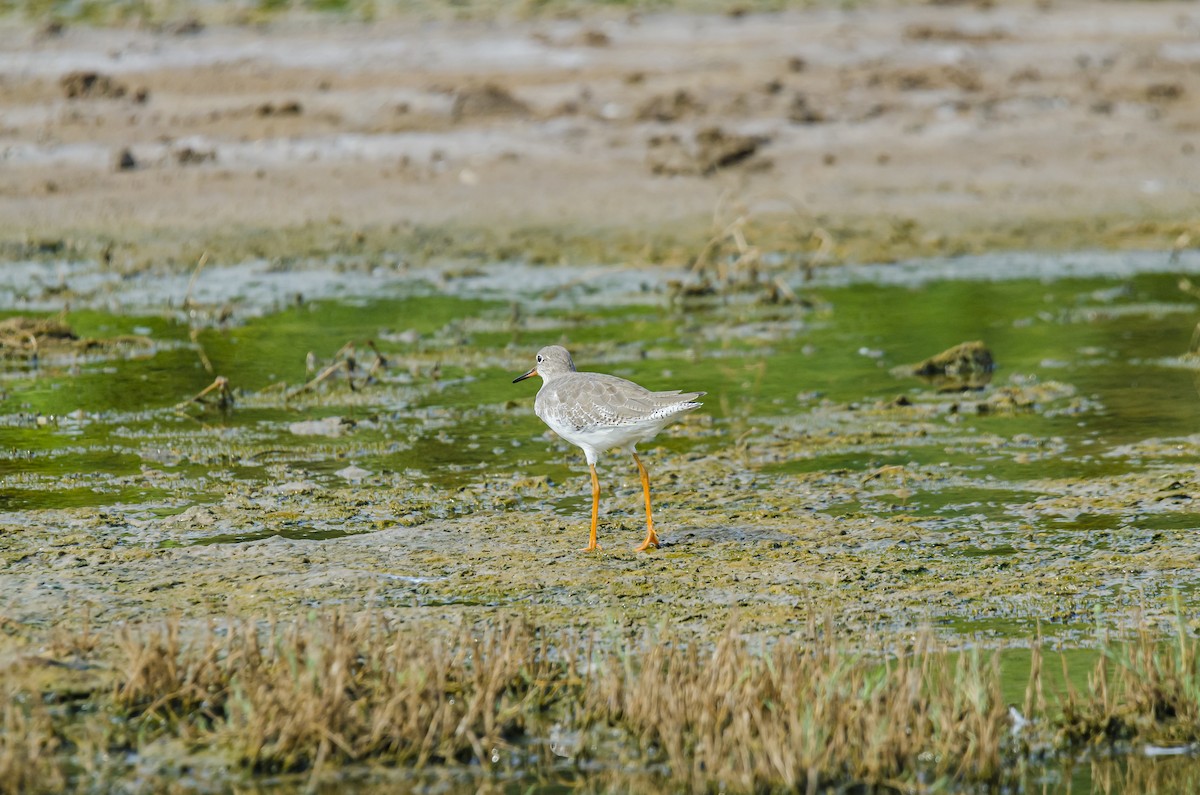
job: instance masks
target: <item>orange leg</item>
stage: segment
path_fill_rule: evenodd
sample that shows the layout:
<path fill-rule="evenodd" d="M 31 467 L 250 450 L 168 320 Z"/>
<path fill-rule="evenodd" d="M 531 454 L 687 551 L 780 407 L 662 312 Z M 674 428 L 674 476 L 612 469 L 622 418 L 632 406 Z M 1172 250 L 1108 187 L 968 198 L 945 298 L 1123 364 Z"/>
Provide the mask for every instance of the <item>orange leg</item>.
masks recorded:
<path fill-rule="evenodd" d="M 645 551 L 651 548 L 658 548 L 660 544 L 654 528 L 651 509 L 650 483 L 647 471 L 635 451 L 633 457 L 638 467 L 640 477 L 644 492 L 647 528 L 647 536 L 641 545 L 635 548 L 635 551 Z"/>
<path fill-rule="evenodd" d="M 592 501 L 591 522 L 589 544 L 583 551 L 594 551 L 600 549 L 597 543 L 597 531 L 598 513 L 600 489 L 598 478 L 594 464 L 589 464 L 591 476 L 593 503 Z"/>

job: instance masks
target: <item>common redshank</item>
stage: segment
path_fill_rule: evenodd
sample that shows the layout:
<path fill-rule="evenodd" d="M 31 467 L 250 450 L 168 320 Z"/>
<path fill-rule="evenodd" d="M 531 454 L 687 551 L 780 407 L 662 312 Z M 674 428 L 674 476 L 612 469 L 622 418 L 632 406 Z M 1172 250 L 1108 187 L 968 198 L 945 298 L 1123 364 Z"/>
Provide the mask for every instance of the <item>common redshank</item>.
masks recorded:
<path fill-rule="evenodd" d="M 568 351 L 560 346 L 552 345 L 543 348 L 537 353 L 535 366 L 515 380 L 513 384 L 538 374 L 544 381 L 535 398 L 535 414 L 561 437 L 583 450 L 590 470 L 592 487 L 592 506 L 589 542 L 584 551 L 598 550 L 597 529 L 600 487 L 595 465 L 601 452 L 620 447 L 631 453 L 637 465 L 644 493 L 647 529 L 646 539 L 635 551 L 643 551 L 660 546 L 652 518 L 649 475 L 636 451 L 636 444 L 651 439 L 676 416 L 701 406 L 696 400 L 706 392 L 651 391 L 633 382 L 611 375 L 589 372 L 578 372 Z"/>

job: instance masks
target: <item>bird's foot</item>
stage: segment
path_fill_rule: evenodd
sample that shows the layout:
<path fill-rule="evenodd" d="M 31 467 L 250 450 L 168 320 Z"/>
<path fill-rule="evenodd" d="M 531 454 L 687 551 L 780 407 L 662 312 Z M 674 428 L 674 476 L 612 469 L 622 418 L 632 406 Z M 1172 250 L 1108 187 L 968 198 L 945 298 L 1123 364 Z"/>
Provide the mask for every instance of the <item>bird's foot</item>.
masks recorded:
<path fill-rule="evenodd" d="M 643 552 L 652 549 L 656 549 L 660 547 L 660 543 L 656 535 L 652 534 L 645 539 L 642 544 L 634 548 L 634 551 L 639 552 Z"/>

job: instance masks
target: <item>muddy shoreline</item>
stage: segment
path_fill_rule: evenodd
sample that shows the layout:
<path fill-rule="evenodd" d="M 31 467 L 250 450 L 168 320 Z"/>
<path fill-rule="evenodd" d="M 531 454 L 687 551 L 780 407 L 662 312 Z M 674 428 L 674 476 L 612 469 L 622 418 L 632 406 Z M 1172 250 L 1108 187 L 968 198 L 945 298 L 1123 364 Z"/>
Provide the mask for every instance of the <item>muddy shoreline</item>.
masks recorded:
<path fill-rule="evenodd" d="M 984 326 L 1020 339 L 1029 323 L 1063 334 L 1106 322 L 1116 329 L 1189 327 L 1193 306 L 1170 274 L 1200 273 L 1200 261 L 1188 251 L 1174 260 L 1163 254 L 994 257 L 831 271 L 816 282 L 793 281 L 805 303 L 772 305 L 758 291 L 703 297 L 671 309 L 670 272 L 619 270 L 580 281 L 572 268 L 492 265 L 440 285 L 410 273 L 411 307 L 428 306 L 432 290 L 450 302 L 428 329 L 369 329 L 394 320 L 377 273 L 358 273 L 333 285 L 330 269 L 276 274 L 258 264 L 201 273 L 184 307 L 185 273 L 144 280 L 125 306 L 142 347 L 97 347 L 82 367 L 72 348 L 56 359 L 47 347 L 40 371 L 17 359 L 8 366 L 13 395 L 62 410 L 12 411 L 4 423 L 29 451 L 11 450 L 5 463 L 4 582 L 9 599 L 2 655 L 12 664 L 50 636 L 64 614 L 109 627 L 179 615 L 202 625 L 211 616 L 251 616 L 315 606 L 358 605 L 418 623 L 451 624 L 514 611 L 543 627 L 664 626 L 710 638 L 737 616 L 744 633 L 786 637 L 830 609 L 842 628 L 887 635 L 932 622 L 946 643 L 1023 643 L 1036 629 L 1074 643 L 1091 644 L 1090 613 L 1103 603 L 1103 622 L 1171 624 L 1179 605 L 1171 594 L 1195 588 L 1200 551 L 1179 528 L 1191 516 L 1197 436 L 1160 419 L 1163 437 L 1122 430 L 1127 441 L 1055 435 L 1130 411 L 1072 383 L 1118 354 L 1099 347 L 1071 367 L 1036 345 L 1023 367 L 1004 346 L 997 381 L 960 395 L 896 378 L 895 339 L 849 334 L 849 368 L 878 359 L 880 374 L 824 396 L 816 373 L 789 380 L 771 360 L 795 346 L 802 362 L 823 346 L 818 329 L 838 323 L 858 288 L 916 293 L 938 284 L 966 295 L 1032 284 L 1032 308 L 1059 290 L 1084 289 L 1060 313 Z M 664 434 L 648 452 L 662 503 L 665 548 L 650 556 L 630 552 L 639 528 L 638 482 L 619 455 L 604 462 L 603 555 L 576 553 L 585 510 L 579 456 L 530 416 L 531 392 L 507 384 L 528 358 L 525 341 L 587 327 L 580 306 L 608 315 L 604 334 L 634 334 L 660 311 L 670 318 L 655 338 L 591 342 L 581 352 L 604 370 L 656 378 L 682 367 L 715 395 L 708 408 Z M 283 361 L 259 360 L 256 338 L 303 320 L 328 354 L 343 339 L 311 312 L 339 306 L 357 335 L 377 335 L 380 351 L 360 349 L 357 387 L 338 377 L 302 393 L 304 350 L 287 344 Z M 66 270 L 65 283 L 80 312 L 97 313 L 112 330 L 113 288 L 97 270 Z M 198 365 L 211 359 L 237 390 L 233 410 L 186 400 L 213 378 Z M 121 384 L 144 383 L 143 369 L 182 376 L 176 391 L 136 404 L 120 397 Z M 1182 351 L 1175 358 L 1127 364 L 1189 384 L 1195 357 Z M 1167 289 L 1161 301 L 1135 300 L 1134 282 L 1153 278 Z M 37 396 L 41 380 L 83 390 L 47 403 Z M 309 308 L 288 304 L 296 276 L 308 277 Z M 1104 547 L 1088 532 L 1058 525 L 1081 515 L 1095 523 Z M 48 273 L 33 267 L 19 289 L 35 296 Z M 257 383 L 236 367 L 235 352 L 252 371 L 279 373 Z M 90 507 L 70 508 L 45 501 L 44 489 Z M 1083 272 L 1113 289 L 1072 288 Z M 1087 464 L 1094 442 L 1103 443 L 1105 467 Z M 989 460 L 995 475 L 977 471 L 973 457 Z M 375 378 L 366 374 L 376 355 L 385 362 Z M 536 292 L 515 289 L 536 273 Z M 763 377 L 783 383 L 759 395 Z M 1013 282 L 993 280 L 1003 270 L 1023 278 Z M 1187 395 L 1169 410 L 1192 411 Z M 1046 589 L 1047 568 L 1062 582 Z M 680 349 L 680 331 L 697 339 Z M 1003 509 L 979 512 L 990 498 Z"/>
<path fill-rule="evenodd" d="M 535 261 L 687 263 L 739 218 L 753 247 L 800 251 L 818 264 L 1011 249 L 1062 250 L 1098 247 L 1187 248 L 1199 239 L 1194 210 L 1200 71 L 1194 7 L 1184 3 L 1001 3 L 985 7 L 905 5 L 719 16 L 678 13 L 453 22 L 406 18 L 324 24 L 284 17 L 259 25 L 156 30 L 98 29 L 69 23 L 51 34 L 9 23 L 2 31 L 0 101 L 9 109 L 0 137 L 6 179 L 0 189 L 0 240 L 10 256 L 63 255 L 103 259 L 121 271 L 190 266 L 207 250 L 216 262 L 389 252 L 414 260 L 527 258 Z M 106 81 L 75 85 L 82 73 Z"/>

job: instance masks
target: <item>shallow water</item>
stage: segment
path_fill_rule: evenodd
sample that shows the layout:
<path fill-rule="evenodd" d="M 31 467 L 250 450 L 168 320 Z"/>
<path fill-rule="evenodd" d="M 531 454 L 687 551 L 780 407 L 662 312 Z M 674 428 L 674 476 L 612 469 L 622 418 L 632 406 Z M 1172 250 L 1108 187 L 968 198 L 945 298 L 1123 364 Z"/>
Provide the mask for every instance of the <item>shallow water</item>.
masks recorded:
<path fill-rule="evenodd" d="M 295 477 L 333 483 L 350 463 L 374 473 L 396 472 L 451 489 L 501 471 L 566 479 L 579 469 L 575 453 L 549 441 L 529 408 L 536 386 L 509 384 L 538 346 L 559 340 L 572 345 L 580 368 L 604 370 L 654 386 L 706 389 L 705 424 L 659 437 L 667 450 L 698 453 L 729 444 L 731 434 L 748 433 L 751 457 L 755 440 L 784 425 L 790 433 L 848 436 L 834 445 L 797 446 L 778 459 L 756 462 L 763 472 L 776 475 L 842 469 L 867 471 L 889 465 L 931 469 L 958 482 L 911 490 L 900 507 L 919 518 L 1008 522 L 1028 517 L 1028 505 L 1049 490 L 1046 479 L 1152 472 L 1160 460 L 1195 460 L 1200 418 L 1200 360 L 1186 355 L 1198 312 L 1197 300 L 1179 291 L 1177 273 L 1151 273 L 1099 279 L 953 280 L 894 285 L 796 286 L 805 305 L 762 306 L 743 296 L 672 306 L 655 290 L 611 296 L 641 274 L 597 288 L 611 300 L 600 310 L 563 308 L 563 293 L 487 301 L 496 277 L 433 294 L 426 281 L 399 282 L 388 299 L 312 300 L 262 315 L 234 312 L 232 325 L 204 328 L 192 344 L 187 320 L 171 314 L 121 316 L 85 309 L 68 317 L 79 336 L 137 334 L 153 344 L 125 358 L 87 357 L 4 365 L 0 505 L 6 510 L 103 505 L 183 507 L 215 499 L 236 482 L 252 488 L 268 479 L 266 459 L 285 464 Z M 999 363 L 992 384 L 984 391 L 937 396 L 927 384 L 888 372 L 969 339 L 984 339 Z M 375 356 L 361 344 L 375 339 L 388 364 L 376 381 L 350 393 L 338 382 L 285 402 L 281 394 L 306 380 L 305 355 L 311 351 L 323 365 L 347 341 L 358 341 L 358 360 L 369 366 Z M 1143 513 L 1042 517 L 1056 531 L 1138 520 L 1158 530 L 1189 525 L 1195 512 L 1159 517 Z M 215 373 L 227 377 L 240 397 L 232 412 L 173 407 L 211 383 Z M 1034 390 L 1049 384 L 1030 409 L 981 413 L 988 396 L 1007 385 Z M 296 435 L 292 422 L 335 415 L 357 423 L 338 437 Z M 926 409 L 920 412 L 869 415 L 871 409 L 902 396 Z M 162 471 L 178 481 L 165 491 L 136 483 L 147 467 Z M 915 423 L 931 426 L 925 434 L 898 433 Z M 566 290 L 590 293 L 587 282 Z"/>

